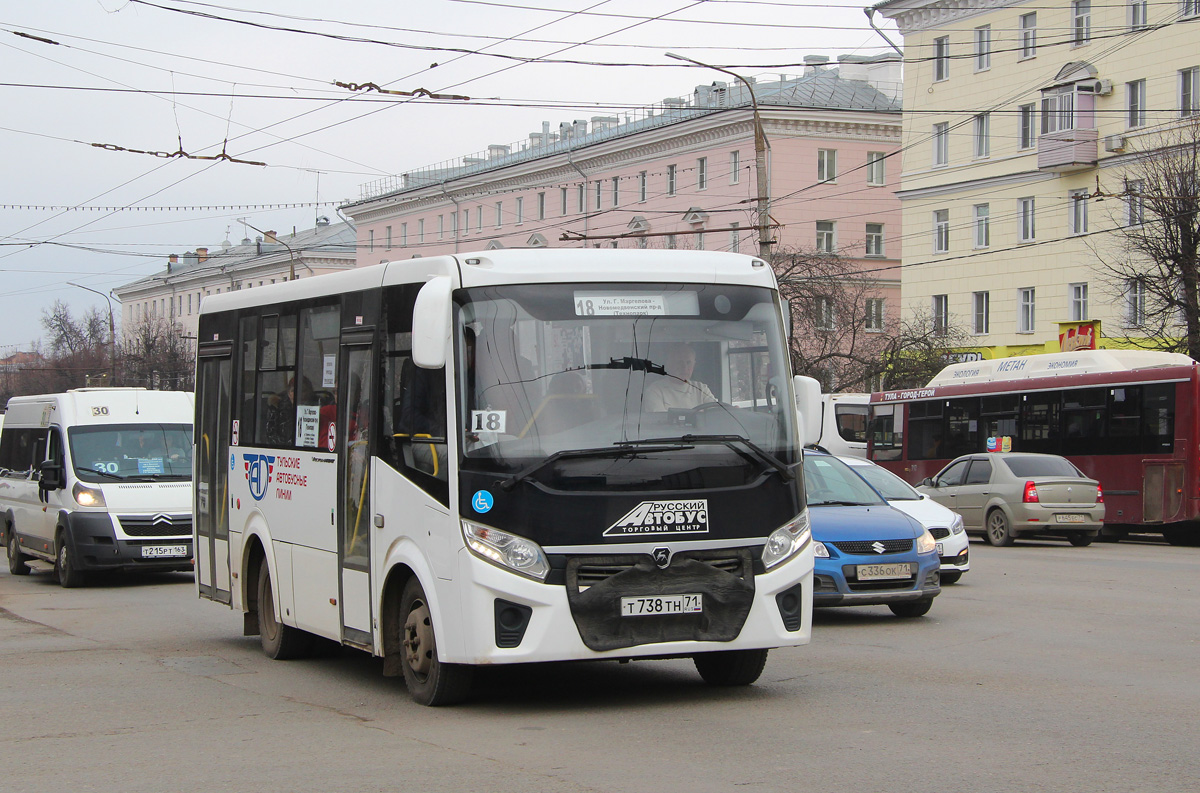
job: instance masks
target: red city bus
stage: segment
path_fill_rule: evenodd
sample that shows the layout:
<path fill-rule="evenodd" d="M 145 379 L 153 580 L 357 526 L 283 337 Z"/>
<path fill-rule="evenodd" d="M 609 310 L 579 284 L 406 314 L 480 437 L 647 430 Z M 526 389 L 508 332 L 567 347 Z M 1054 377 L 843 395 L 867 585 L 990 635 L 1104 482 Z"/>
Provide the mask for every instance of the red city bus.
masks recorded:
<path fill-rule="evenodd" d="M 956 456 L 984 451 L 1027 451 L 1062 455 L 1102 484 L 1106 506 L 1105 534 L 1119 536 L 1130 531 L 1160 531 L 1171 543 L 1191 543 L 1200 538 L 1200 423 L 1196 417 L 1200 393 L 1200 369 L 1193 359 L 1183 354 L 1127 350 L 1089 350 L 960 363 L 948 366 L 923 388 L 872 393 L 868 457 L 914 484 L 933 475 Z"/>

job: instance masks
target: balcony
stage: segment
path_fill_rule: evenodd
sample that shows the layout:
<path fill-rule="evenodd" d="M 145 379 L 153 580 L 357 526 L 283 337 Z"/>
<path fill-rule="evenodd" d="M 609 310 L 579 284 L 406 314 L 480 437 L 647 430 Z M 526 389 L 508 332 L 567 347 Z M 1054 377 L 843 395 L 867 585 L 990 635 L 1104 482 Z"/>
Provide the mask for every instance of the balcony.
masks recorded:
<path fill-rule="evenodd" d="M 1090 168 L 1096 166 L 1098 155 L 1098 130 L 1085 128 L 1060 130 L 1040 135 L 1038 139 L 1038 170 L 1058 172 L 1066 172 Z"/>

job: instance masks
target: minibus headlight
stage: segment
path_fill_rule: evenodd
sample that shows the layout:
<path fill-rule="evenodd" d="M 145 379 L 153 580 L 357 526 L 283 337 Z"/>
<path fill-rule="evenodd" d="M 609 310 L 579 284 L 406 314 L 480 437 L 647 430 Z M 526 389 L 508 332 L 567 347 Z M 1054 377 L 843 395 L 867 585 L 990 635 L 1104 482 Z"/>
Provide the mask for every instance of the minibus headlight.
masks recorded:
<path fill-rule="evenodd" d="M 808 514 L 806 509 L 790 521 L 774 531 L 767 539 L 762 555 L 762 560 L 765 568 L 769 570 L 796 555 L 809 543 L 811 536 Z"/>
<path fill-rule="evenodd" d="M 498 566 L 539 581 L 544 581 L 550 569 L 546 555 L 538 544 L 530 540 L 487 526 L 463 519 L 461 525 L 467 547 L 478 556 Z"/>
<path fill-rule="evenodd" d="M 916 541 L 916 549 L 918 553 L 930 553 L 936 551 L 936 543 L 931 533 L 925 528 Z"/>
<path fill-rule="evenodd" d="M 98 488 L 85 487 L 82 483 L 77 482 L 72 489 L 73 496 L 75 500 L 80 506 L 87 507 L 106 507 L 106 503 L 102 491 Z"/>

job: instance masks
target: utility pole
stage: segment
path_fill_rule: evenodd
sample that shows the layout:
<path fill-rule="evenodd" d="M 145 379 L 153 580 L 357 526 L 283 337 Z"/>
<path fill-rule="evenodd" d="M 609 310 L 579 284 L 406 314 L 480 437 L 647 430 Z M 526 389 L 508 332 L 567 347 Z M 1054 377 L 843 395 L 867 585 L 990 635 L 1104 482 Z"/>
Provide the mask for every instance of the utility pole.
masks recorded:
<path fill-rule="evenodd" d="M 116 373 L 115 360 L 115 329 L 114 314 L 111 299 L 109 295 L 79 284 L 70 282 L 66 284 L 100 295 L 105 298 L 108 303 L 108 313 L 110 337 L 109 340 L 110 368 L 109 379 L 109 386 L 115 386 L 116 382 L 115 373 Z"/>
<path fill-rule="evenodd" d="M 296 281 L 295 260 L 295 253 L 291 246 L 275 235 L 274 240 L 284 246 L 289 251 L 289 281 Z M 250 224 L 243 218 L 237 220 L 265 237 L 267 233 Z"/>
<path fill-rule="evenodd" d="M 745 78 L 730 70 L 673 53 L 667 51 L 666 56 L 671 58 L 718 71 L 731 76 L 742 83 L 749 93 L 753 114 L 756 180 L 756 204 L 758 220 L 759 257 L 770 264 L 770 247 L 772 243 L 769 225 L 769 190 L 766 161 L 768 152 L 770 147 L 763 128 L 757 100 L 752 84 Z"/>

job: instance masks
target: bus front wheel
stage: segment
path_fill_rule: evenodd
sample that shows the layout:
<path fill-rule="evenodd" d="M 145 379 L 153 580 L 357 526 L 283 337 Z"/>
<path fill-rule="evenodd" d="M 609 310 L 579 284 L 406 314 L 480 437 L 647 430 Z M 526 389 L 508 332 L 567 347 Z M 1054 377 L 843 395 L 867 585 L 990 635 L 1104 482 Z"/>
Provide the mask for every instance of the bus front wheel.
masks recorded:
<path fill-rule="evenodd" d="M 59 584 L 64 588 L 75 588 L 83 586 L 85 582 L 85 573 L 78 568 L 68 545 L 67 538 L 60 533 L 55 558 L 55 571 Z"/>
<path fill-rule="evenodd" d="M 697 670 L 702 678 L 707 684 L 717 686 L 745 686 L 754 683 L 759 677 L 764 669 L 768 653 L 766 649 L 757 650 L 737 650 L 708 652 L 692 656 Z"/>
<path fill-rule="evenodd" d="M 268 563 L 265 557 L 261 564 L 258 580 L 257 597 L 257 616 L 262 649 L 267 656 L 276 660 L 285 660 L 307 656 L 312 647 L 313 635 L 280 622 L 276 617 L 273 591 Z"/>
<path fill-rule="evenodd" d="M 473 669 L 469 666 L 443 663 L 438 659 L 435 632 L 431 614 L 424 591 L 417 579 L 413 576 L 405 585 L 401 599 L 400 610 L 402 646 L 401 651 L 401 666 L 407 689 L 416 703 L 428 706 L 450 705 L 461 701 L 470 693 Z"/>

